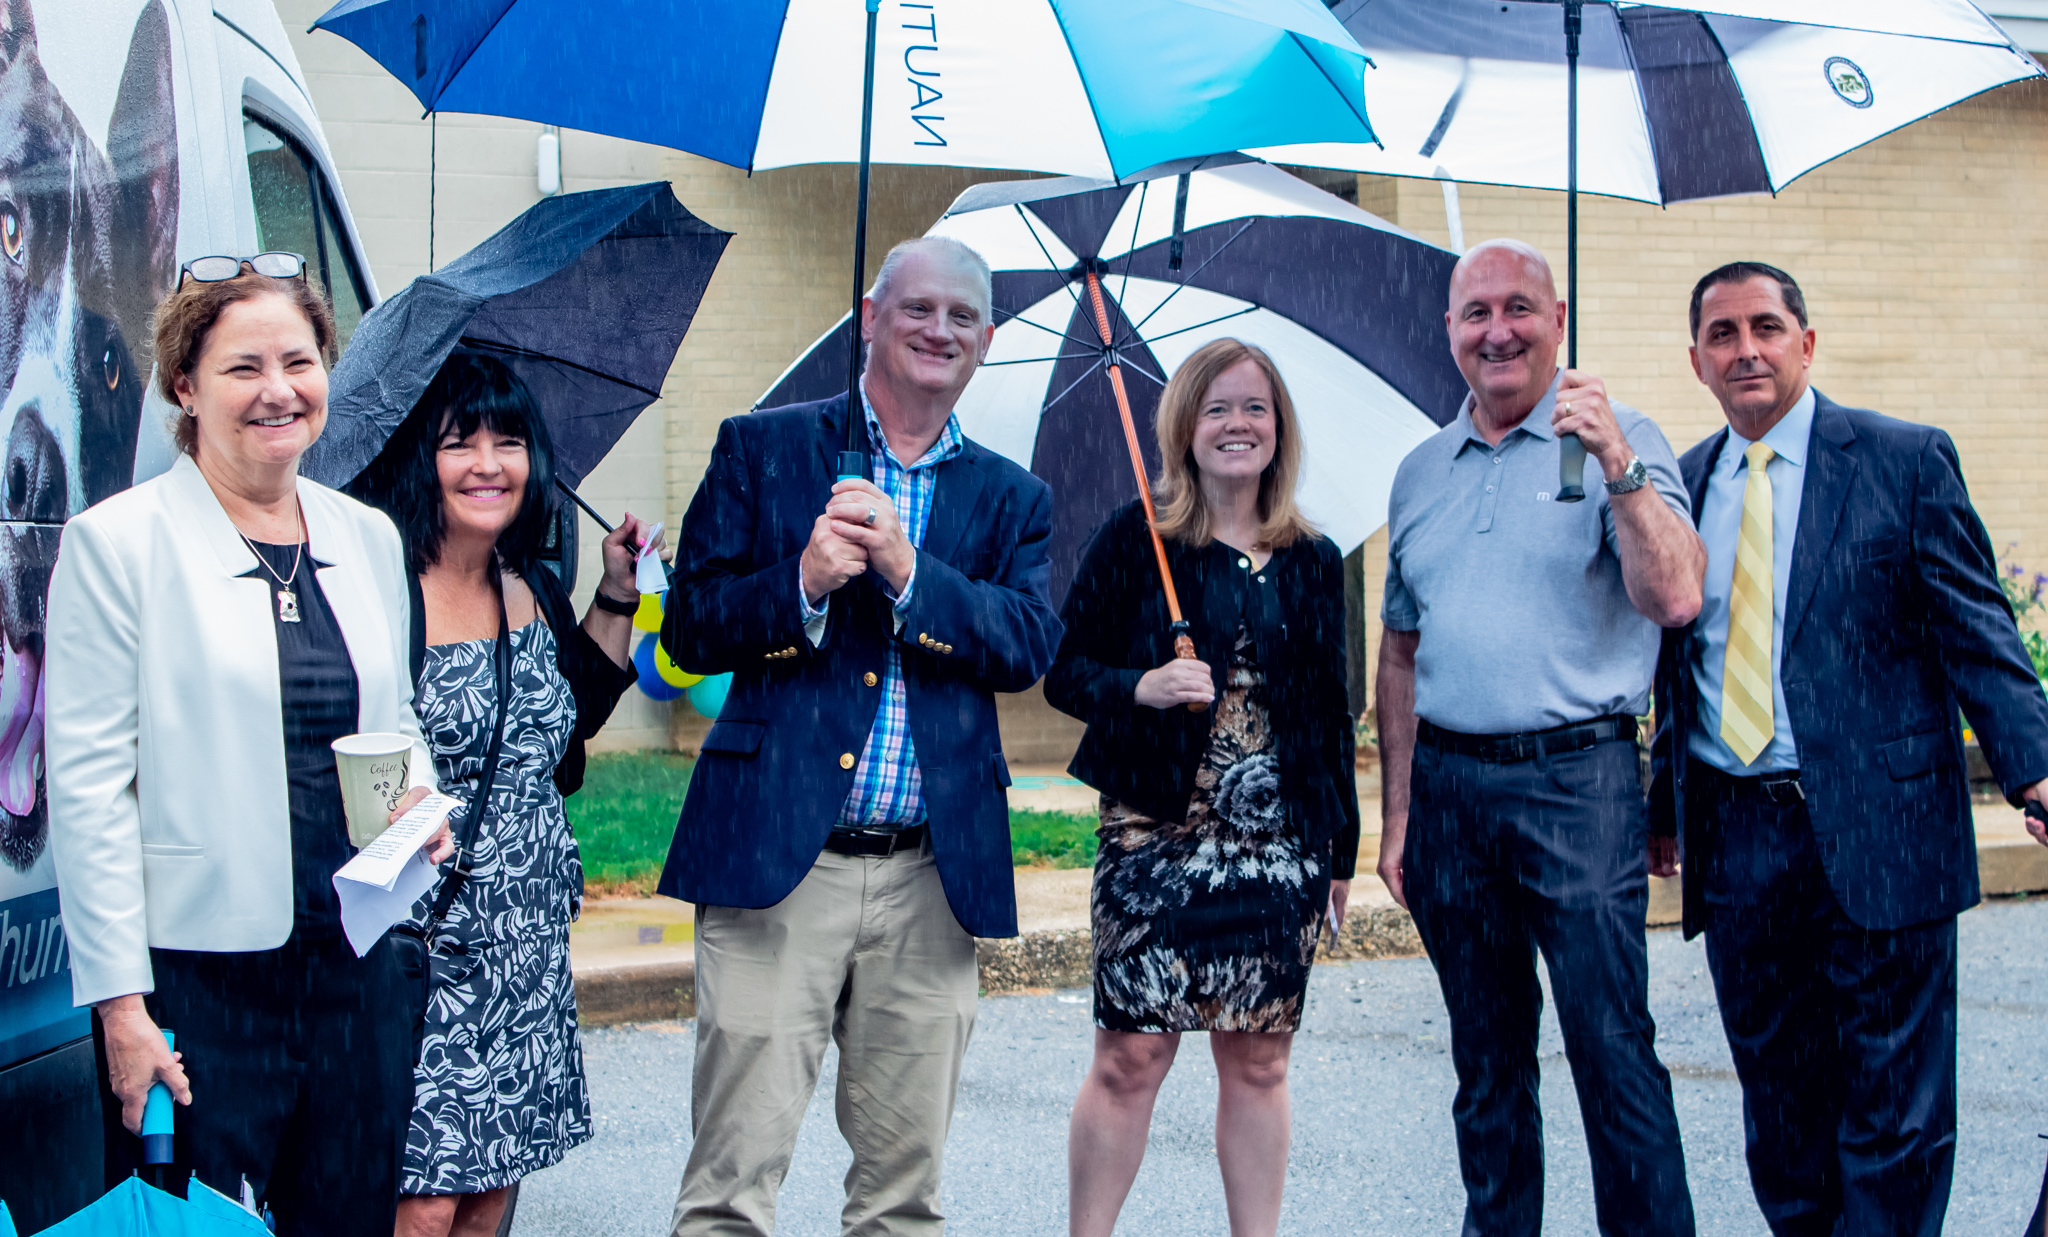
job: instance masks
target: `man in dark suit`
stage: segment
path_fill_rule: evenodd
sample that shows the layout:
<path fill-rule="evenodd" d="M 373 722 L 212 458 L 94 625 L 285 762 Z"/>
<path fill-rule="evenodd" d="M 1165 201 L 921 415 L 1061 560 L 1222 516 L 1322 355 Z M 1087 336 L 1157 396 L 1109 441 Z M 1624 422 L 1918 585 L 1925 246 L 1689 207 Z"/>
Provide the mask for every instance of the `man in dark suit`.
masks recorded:
<path fill-rule="evenodd" d="M 2048 771 L 2048 706 L 1997 578 L 1992 545 L 1963 485 L 1955 449 L 1945 432 L 1834 404 L 1807 384 L 1816 339 L 1798 285 L 1782 270 L 1744 261 L 1708 273 L 1691 296 L 1692 366 L 1723 407 L 1729 426 L 1684 454 L 1680 464 L 1708 555 L 1703 606 L 1693 625 L 1667 632 L 1658 666 L 1652 864 L 1669 876 L 1682 838 L 1686 935 L 1702 932 L 1744 1100 L 1749 1166 L 1760 1209 L 1778 1237 L 1940 1233 L 1951 1182 L 1955 1139 L 1956 915 L 1979 901 L 1977 863 L 1958 712 L 1967 716 L 2010 802 L 2041 798 Z"/>
<path fill-rule="evenodd" d="M 841 1220 L 847 1233 L 938 1233 L 940 1160 L 979 988 L 974 938 L 1017 934 L 1003 759 L 992 692 L 1025 690 L 1048 669 L 1063 630 L 1048 601 L 1049 489 L 1018 466 L 964 438 L 952 410 L 992 339 L 989 269 L 957 241 L 926 238 L 901 244 L 886 257 L 861 314 L 870 356 L 852 414 L 864 417 L 872 478 L 834 480 L 849 413 L 847 396 L 727 419 L 685 521 L 661 640 L 687 671 L 735 674 L 726 703 L 702 746 L 658 891 L 695 903 L 698 1025 L 692 1113 L 695 1139 L 676 1204 L 675 1234 L 766 1234 L 828 1037 L 839 1043 L 838 1122 L 855 1156 Z"/>

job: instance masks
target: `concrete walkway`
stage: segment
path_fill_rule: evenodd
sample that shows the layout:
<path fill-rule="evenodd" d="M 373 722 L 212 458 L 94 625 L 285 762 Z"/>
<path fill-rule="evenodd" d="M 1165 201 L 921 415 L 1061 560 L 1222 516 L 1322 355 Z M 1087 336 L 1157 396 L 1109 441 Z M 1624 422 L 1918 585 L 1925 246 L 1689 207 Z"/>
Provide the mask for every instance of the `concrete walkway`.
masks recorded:
<path fill-rule="evenodd" d="M 687 904 L 659 897 L 591 901 L 571 935 L 578 1004 L 584 1024 L 593 1027 L 694 1016 L 693 909 Z M 1038 992 L 1089 985 L 1089 914 L 1090 870 L 1017 870 L 1020 937 L 980 943 L 983 986 L 989 993 Z M 1372 872 L 1378 858 L 1378 777 L 1367 772 L 1360 777 L 1360 807 L 1365 828 L 1347 923 L 1340 939 L 1326 942 L 1319 960 L 1340 961 L 1417 955 L 1422 951 L 1411 921 Z M 2000 802 L 1975 806 L 1981 883 L 1987 898 L 2048 891 L 2048 851 L 2026 834 L 2023 816 Z M 1098 795 L 1054 767 L 1021 766 L 1013 771 L 1012 808 L 1095 814 Z M 1679 880 L 1652 879 L 1650 925 L 1676 925 L 1681 910 Z"/>
<path fill-rule="evenodd" d="M 1292 1061 L 1293 1141 L 1281 1233 L 1290 1237 L 1456 1237 L 1462 1205 L 1450 1108 L 1455 1084 L 1436 973 L 1420 958 L 1316 966 Z M 1959 1123 L 1954 1190 L 1946 1230 L 1958 1237 L 2018 1237 L 2041 1181 L 2048 1126 L 2048 1079 L 2039 1045 L 2048 996 L 2048 900 L 1990 902 L 1960 919 Z M 949 1231 L 968 1237 L 1057 1237 L 1065 1233 L 1066 1135 L 1071 1103 L 1088 1064 L 1092 1035 L 1086 990 L 983 999 L 966 1059 L 946 1158 L 943 1195 Z M 593 1030 L 584 1037 L 595 1138 L 523 1184 L 514 1237 L 648 1237 L 665 1232 L 689 1142 L 694 1023 L 666 1022 Z M 1700 942 L 1662 930 L 1649 935 L 1649 983 L 1659 1054 L 1670 1069 L 1701 1237 L 1769 1237 L 1747 1187 L 1740 1102 Z M 1157 1105 L 1148 1152 L 1118 1230 L 1124 1234 L 1208 1237 L 1226 1232 L 1213 1140 L 1216 1081 L 1205 1036 L 1187 1036 Z M 1554 1017 L 1546 1012 L 1538 1047 L 1547 1168 L 1545 1237 L 1588 1237 L 1596 1231 L 1581 1118 Z M 837 1053 L 829 1051 L 780 1195 L 777 1230 L 781 1237 L 833 1237 L 849 1155 L 833 1120 Z"/>

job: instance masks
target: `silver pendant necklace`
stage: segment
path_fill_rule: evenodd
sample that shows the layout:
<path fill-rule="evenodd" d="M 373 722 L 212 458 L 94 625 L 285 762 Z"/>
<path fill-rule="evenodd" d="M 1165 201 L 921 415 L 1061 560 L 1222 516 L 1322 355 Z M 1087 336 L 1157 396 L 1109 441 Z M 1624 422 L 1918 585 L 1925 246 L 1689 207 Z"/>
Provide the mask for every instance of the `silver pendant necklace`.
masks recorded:
<path fill-rule="evenodd" d="M 292 587 L 303 558 L 305 537 L 303 513 L 295 504 L 295 513 L 298 518 L 299 538 L 290 575 L 280 577 L 253 541 L 237 527 L 237 531 L 265 571 L 277 583 L 276 602 L 279 622 L 299 624 L 301 617 L 297 595 Z"/>

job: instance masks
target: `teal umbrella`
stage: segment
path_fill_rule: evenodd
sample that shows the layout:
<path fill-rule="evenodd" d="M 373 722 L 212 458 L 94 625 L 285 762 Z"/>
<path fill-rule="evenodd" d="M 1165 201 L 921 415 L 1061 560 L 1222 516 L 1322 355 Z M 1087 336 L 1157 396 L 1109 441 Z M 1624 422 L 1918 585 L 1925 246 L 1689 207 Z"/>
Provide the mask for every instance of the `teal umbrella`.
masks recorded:
<path fill-rule="evenodd" d="M 194 1180 L 188 1201 L 143 1183 L 133 1176 L 82 1210 L 42 1231 L 41 1237 L 270 1237 L 263 1222 L 224 1197 Z M 0 1202 L 0 1237 L 17 1237 L 4 1204 Z"/>

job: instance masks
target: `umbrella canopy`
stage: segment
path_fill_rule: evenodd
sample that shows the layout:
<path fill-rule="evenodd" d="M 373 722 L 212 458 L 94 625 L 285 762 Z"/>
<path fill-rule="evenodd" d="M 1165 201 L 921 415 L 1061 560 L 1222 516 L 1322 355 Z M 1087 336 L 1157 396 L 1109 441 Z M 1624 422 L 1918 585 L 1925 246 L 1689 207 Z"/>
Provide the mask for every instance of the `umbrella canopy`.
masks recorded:
<path fill-rule="evenodd" d="M 1653 6 L 1590 1 L 1583 5 L 1577 186 L 1581 191 L 1660 204 L 1733 194 L 1775 192 L 1808 171 L 1880 136 L 1993 87 L 2044 73 L 1968 0 L 1710 0 Z M 1340 0 L 1332 9 L 1370 54 L 1376 69 L 1367 77 L 1375 124 L 1384 145 L 1293 145 L 1253 152 L 1278 161 L 1386 174 L 1556 189 L 1568 187 L 1566 45 L 1559 0 Z"/>
<path fill-rule="evenodd" d="M 731 234 L 700 221 L 678 202 L 667 182 L 564 195 L 544 200 L 442 270 L 418 278 L 365 316 L 331 375 L 328 426 L 301 462 L 304 475 L 333 487 L 344 486 L 374 459 L 458 344 L 497 355 L 528 385 L 550 427 L 558 479 L 572 488 L 602 459 L 641 411 L 655 400 Z"/>
<path fill-rule="evenodd" d="M 41 1231 L 49 1237 L 269 1237 L 265 1224 L 203 1185 L 194 1186 L 190 1203 L 131 1177 L 88 1206 L 64 1220 Z M 0 1237 L 13 1237 L 14 1228 L 0 1205 Z"/>
<path fill-rule="evenodd" d="M 1151 426 L 1164 382 L 1191 352 L 1215 338 L 1233 335 L 1272 354 L 1298 407 L 1306 449 L 1300 495 L 1305 512 L 1348 553 L 1383 524 L 1394 469 L 1411 448 L 1453 417 L 1466 390 L 1447 345 L 1441 317 L 1454 256 L 1271 166 L 1246 161 L 1120 186 L 1074 178 L 987 184 L 964 192 L 929 234 L 955 237 L 985 255 L 993 269 L 996 332 L 991 351 L 956 408 L 966 434 L 1045 478 L 1055 491 L 1053 557 L 1055 595 L 1063 595 L 1089 536 L 1107 515 L 1136 495 L 1107 369 L 1113 355 L 1123 366 L 1148 472 L 1159 464 Z M 849 321 L 843 319 L 775 382 L 758 407 L 823 398 L 841 391 Z M 1105 297 L 1116 347 L 1101 344 L 1083 278 L 1092 268 Z"/>
<path fill-rule="evenodd" d="M 1024 0 L 944 7 L 889 1 L 878 24 L 873 159 L 889 163 L 1026 169 L 1116 178 L 1167 160 L 1280 142 L 1371 142 L 1363 95 L 1364 55 L 1319 0 Z M 582 0 L 341 0 L 314 24 L 356 43 L 411 89 L 425 109 L 508 116 L 665 145 L 749 170 L 860 159 L 865 13 L 857 0 L 772 0 L 714 4 L 693 0 L 617 0 L 596 9 Z"/>

